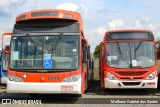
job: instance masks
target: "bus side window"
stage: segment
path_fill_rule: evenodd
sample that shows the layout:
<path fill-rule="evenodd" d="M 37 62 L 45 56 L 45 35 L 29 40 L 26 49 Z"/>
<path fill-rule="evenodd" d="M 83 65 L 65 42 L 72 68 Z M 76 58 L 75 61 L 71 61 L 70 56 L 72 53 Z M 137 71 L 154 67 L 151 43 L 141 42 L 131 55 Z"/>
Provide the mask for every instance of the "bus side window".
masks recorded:
<path fill-rule="evenodd" d="M 156 42 L 156 51 L 158 54 L 159 48 L 159 42 Z"/>
<path fill-rule="evenodd" d="M 87 61 L 87 49 L 85 48 L 87 48 L 85 43 L 82 44 L 82 49 L 83 53 L 82 51 L 83 55 L 83 63 L 86 63 Z"/>
<path fill-rule="evenodd" d="M 156 51 L 158 59 L 160 59 L 160 44 L 159 40 L 156 44 Z"/>

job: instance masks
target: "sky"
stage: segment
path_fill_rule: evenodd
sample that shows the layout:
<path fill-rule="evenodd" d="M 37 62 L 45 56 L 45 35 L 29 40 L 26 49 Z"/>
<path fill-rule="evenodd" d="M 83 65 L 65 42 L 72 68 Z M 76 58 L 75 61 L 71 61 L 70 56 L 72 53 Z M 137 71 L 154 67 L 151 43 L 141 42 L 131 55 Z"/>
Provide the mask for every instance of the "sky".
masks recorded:
<path fill-rule="evenodd" d="M 16 16 L 19 14 L 33 10 L 44 9 L 62 9 L 79 12 L 81 15 L 83 19 L 84 27 L 84 33 L 89 42 L 91 46 L 91 51 L 93 52 L 95 47 L 103 40 L 104 34 L 105 32 L 109 30 L 122 29 L 144 29 L 151 30 L 156 38 L 160 37 L 160 0 L 0 0 L 0 35 L 4 32 L 12 32 L 13 26 L 14 25 Z M 0 46 L 1 48 L 1 43 Z"/>

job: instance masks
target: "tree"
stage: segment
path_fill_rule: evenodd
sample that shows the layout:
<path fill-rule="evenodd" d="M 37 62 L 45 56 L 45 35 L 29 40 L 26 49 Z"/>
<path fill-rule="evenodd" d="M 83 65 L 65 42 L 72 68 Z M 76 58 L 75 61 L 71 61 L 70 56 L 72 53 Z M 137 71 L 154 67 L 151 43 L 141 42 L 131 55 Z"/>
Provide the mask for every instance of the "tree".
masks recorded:
<path fill-rule="evenodd" d="M 94 51 L 93 56 L 94 58 L 98 58 L 99 56 L 100 47 L 101 46 L 97 45 Z"/>

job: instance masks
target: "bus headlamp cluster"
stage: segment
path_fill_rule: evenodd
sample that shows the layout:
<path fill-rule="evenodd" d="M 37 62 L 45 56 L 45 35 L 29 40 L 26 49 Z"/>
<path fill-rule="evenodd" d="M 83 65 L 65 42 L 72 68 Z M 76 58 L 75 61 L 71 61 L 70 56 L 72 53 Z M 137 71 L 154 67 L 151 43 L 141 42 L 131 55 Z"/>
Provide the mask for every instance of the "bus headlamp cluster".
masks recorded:
<path fill-rule="evenodd" d="M 107 73 L 107 78 L 111 80 L 117 80 L 117 79 L 112 73 L 108 72 Z"/>
<path fill-rule="evenodd" d="M 22 78 L 8 74 L 8 78 L 10 81 L 19 82 L 23 82 Z"/>
<path fill-rule="evenodd" d="M 156 79 L 157 71 L 155 71 L 153 72 L 147 76 L 146 80 L 153 80 L 155 77 Z"/>
<path fill-rule="evenodd" d="M 78 81 L 81 77 L 81 74 L 76 75 L 72 76 L 71 76 L 64 79 L 62 82 L 74 82 Z"/>

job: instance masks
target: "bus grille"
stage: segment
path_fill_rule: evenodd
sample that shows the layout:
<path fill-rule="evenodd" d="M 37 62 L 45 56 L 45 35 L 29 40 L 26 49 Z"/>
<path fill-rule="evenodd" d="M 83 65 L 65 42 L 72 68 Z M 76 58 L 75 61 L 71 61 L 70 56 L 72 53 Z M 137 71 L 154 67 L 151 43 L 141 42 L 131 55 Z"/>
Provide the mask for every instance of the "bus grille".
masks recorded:
<path fill-rule="evenodd" d="M 145 74 L 146 73 L 148 72 L 146 71 L 129 71 L 131 72 L 125 71 L 117 71 L 114 73 L 116 73 L 121 76 L 141 76 Z"/>
<path fill-rule="evenodd" d="M 122 81 L 123 85 L 127 86 L 140 85 L 140 82 L 123 82 Z"/>
<path fill-rule="evenodd" d="M 140 80 L 144 78 L 142 77 L 132 77 L 132 79 L 129 77 L 120 77 L 121 80 Z"/>

